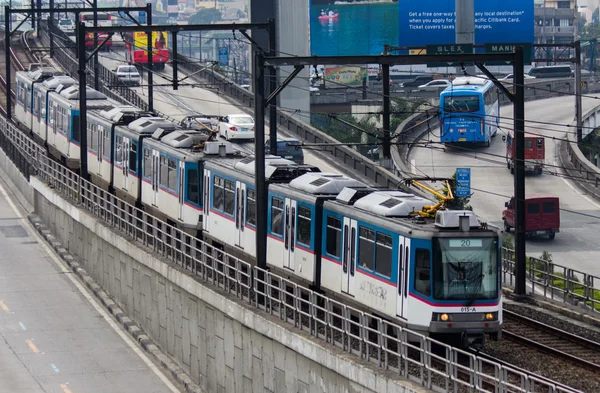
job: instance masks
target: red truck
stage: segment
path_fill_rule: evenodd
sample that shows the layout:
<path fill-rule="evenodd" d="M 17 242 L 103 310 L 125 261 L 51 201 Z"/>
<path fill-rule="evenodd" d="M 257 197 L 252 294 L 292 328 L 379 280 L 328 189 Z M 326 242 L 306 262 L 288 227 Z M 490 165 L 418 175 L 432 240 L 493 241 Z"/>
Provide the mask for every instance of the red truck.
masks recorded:
<path fill-rule="evenodd" d="M 524 151 L 525 157 L 525 171 L 531 173 L 541 174 L 545 161 L 545 141 L 543 137 L 533 137 L 525 136 L 525 146 Z M 514 172 L 514 158 L 515 154 L 514 137 L 513 133 L 509 132 L 503 139 L 506 143 L 506 158 L 507 166 L 510 170 L 512 175 Z"/>
<path fill-rule="evenodd" d="M 554 239 L 557 232 L 559 232 L 560 224 L 560 217 L 559 198 L 553 196 L 543 195 L 533 195 L 526 198 L 525 205 L 526 216 L 525 231 L 528 236 L 541 235 L 547 235 L 550 239 Z M 504 227 L 506 232 L 510 232 L 510 229 L 515 227 L 514 196 L 510 201 L 505 203 L 506 210 L 502 211 L 502 218 L 504 222 Z"/>

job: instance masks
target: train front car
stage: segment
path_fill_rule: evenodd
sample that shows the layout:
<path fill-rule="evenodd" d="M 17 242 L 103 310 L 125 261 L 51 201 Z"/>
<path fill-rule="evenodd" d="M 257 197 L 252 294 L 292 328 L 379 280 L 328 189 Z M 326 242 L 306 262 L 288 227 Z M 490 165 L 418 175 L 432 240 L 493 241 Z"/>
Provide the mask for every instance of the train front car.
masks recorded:
<path fill-rule="evenodd" d="M 415 285 L 411 289 L 411 296 L 417 301 L 420 312 L 410 315 L 418 320 L 417 324 L 429 324 L 429 332 L 432 337 L 458 344 L 464 347 L 483 347 L 486 334 L 493 339 L 499 339 L 501 334 L 502 316 L 501 257 L 499 236 L 497 231 L 480 224 L 473 212 L 445 210 L 437 212 L 432 240 L 431 279 L 422 281 L 416 276 Z M 419 261 L 416 261 L 416 269 L 419 269 Z"/>

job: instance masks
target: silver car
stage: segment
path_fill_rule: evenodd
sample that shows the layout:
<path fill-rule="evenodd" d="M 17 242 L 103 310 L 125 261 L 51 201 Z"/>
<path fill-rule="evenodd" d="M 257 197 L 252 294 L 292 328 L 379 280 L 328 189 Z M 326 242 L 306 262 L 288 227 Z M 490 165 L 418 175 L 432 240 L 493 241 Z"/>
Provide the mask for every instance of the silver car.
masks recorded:
<path fill-rule="evenodd" d="M 119 65 L 115 71 L 118 79 L 127 85 L 139 86 L 141 81 L 141 76 L 138 71 L 136 67 L 132 65 Z"/>

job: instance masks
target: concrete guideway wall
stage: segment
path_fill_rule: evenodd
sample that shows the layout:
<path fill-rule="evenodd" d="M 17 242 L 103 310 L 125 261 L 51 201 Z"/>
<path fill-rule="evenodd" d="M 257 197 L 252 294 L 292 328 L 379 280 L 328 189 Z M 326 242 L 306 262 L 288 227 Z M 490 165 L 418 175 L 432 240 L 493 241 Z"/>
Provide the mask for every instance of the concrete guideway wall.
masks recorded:
<path fill-rule="evenodd" d="M 35 211 L 70 252 L 79 259 L 82 266 L 129 316 L 204 390 L 211 392 L 395 392 L 413 393 L 428 391 L 409 382 L 390 378 L 389 374 L 370 365 L 348 359 L 348 355 L 334 348 L 321 346 L 304 333 L 292 331 L 275 318 L 248 307 L 199 283 L 187 273 L 159 259 L 97 221 L 94 217 L 72 205 L 36 177 L 32 177 L 31 182 L 35 190 Z"/>

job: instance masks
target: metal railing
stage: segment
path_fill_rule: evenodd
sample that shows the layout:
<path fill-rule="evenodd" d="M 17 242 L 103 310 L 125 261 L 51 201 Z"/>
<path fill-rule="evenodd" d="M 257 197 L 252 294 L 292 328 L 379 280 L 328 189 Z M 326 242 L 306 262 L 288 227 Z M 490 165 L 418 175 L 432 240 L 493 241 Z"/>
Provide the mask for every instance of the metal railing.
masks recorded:
<path fill-rule="evenodd" d="M 0 141 L 3 149 L 10 151 L 16 165 L 25 166 L 24 173 L 36 175 L 56 191 L 76 205 L 86 210 L 108 225 L 119 230 L 127 237 L 150 249 L 172 263 L 186 270 L 200 281 L 212 285 L 244 302 L 271 314 L 314 337 L 327 342 L 362 359 L 435 391 L 443 392 L 476 391 L 501 392 L 575 392 L 570 389 L 533 374 L 523 373 L 435 341 L 377 317 L 336 301 L 223 252 L 121 200 L 79 176 L 48 157 L 43 149 L 4 118 L 0 117 Z M 443 350 L 431 350 L 434 344 Z"/>

